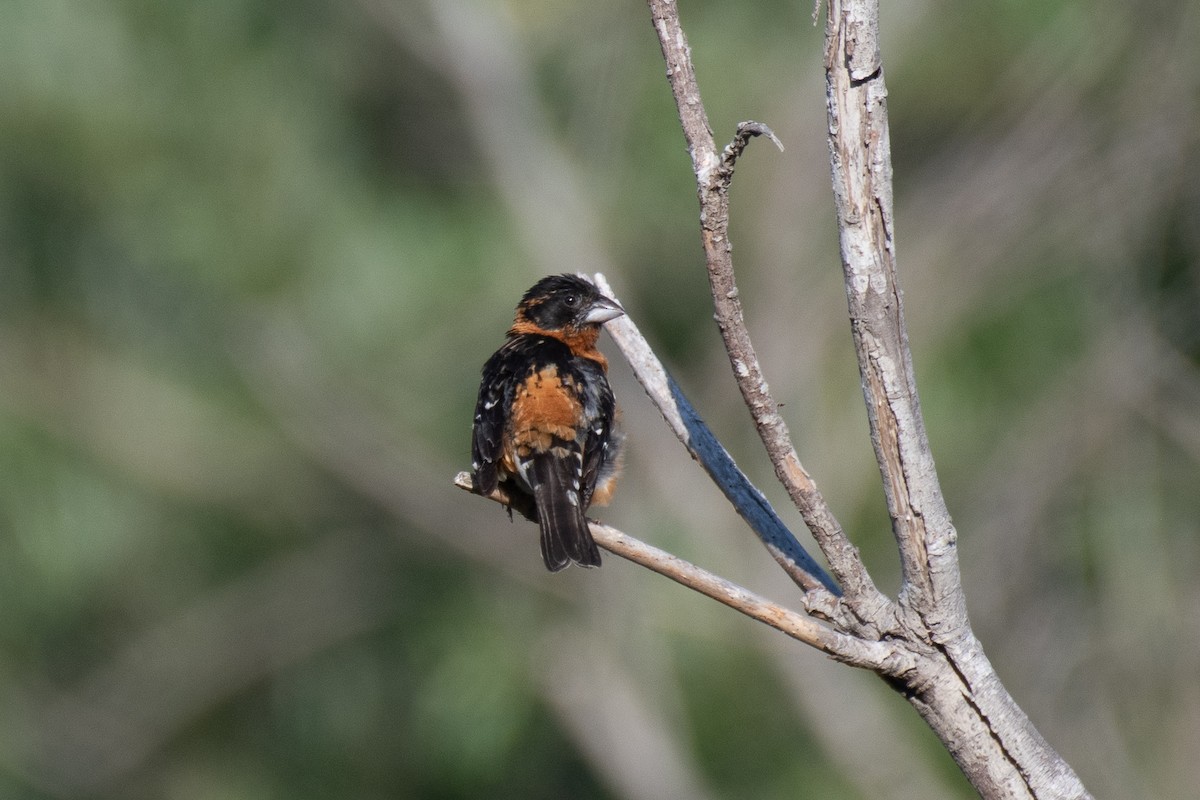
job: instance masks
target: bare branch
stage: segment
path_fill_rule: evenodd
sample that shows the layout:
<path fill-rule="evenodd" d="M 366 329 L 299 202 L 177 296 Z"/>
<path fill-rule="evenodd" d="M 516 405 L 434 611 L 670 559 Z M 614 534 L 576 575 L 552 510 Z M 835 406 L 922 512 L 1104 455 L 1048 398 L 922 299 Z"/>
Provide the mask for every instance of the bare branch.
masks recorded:
<path fill-rule="evenodd" d="M 691 62 L 690 51 L 673 0 L 647 0 L 667 66 L 667 72 L 696 175 L 701 212 L 702 236 L 716 317 L 737 383 L 777 475 L 821 548 L 839 585 L 858 616 L 888 628 L 891 603 L 876 589 L 859 556 L 801 462 L 791 442 L 789 431 L 771 394 L 747 330 L 734 276 L 728 230 L 728 191 L 733 162 L 754 130 L 739 128 L 739 135 L 726 151 L 733 156 L 725 160 L 718 156 Z"/>
<path fill-rule="evenodd" d="M 697 413 L 652 350 L 630 316 L 626 315 L 609 322 L 605 326 L 649 396 L 675 434 L 759 537 L 779 564 L 799 586 L 810 593 L 822 588 L 839 595 L 841 590 L 804 549 L 779 517 L 761 491 L 748 479 Z M 619 300 L 602 274 L 595 274 L 594 281 L 605 294 Z M 812 601 L 824 601 L 821 605 L 830 605 L 834 598 L 813 596 Z"/>
<path fill-rule="evenodd" d="M 597 544 L 614 554 L 647 568 L 770 626 L 843 662 L 861 667 L 890 672 L 902 672 L 912 668 L 912 659 L 894 647 L 882 641 L 865 641 L 836 631 L 803 614 L 790 610 L 687 561 L 645 543 L 609 526 L 590 520 L 590 529 Z M 455 485 L 469 492 L 478 494 L 469 473 L 460 471 L 454 480 Z M 486 497 L 507 506 L 512 499 L 501 488 Z"/>
<path fill-rule="evenodd" d="M 894 230 L 892 215 L 892 173 L 883 76 L 877 37 L 877 10 L 874 3 L 851 0 L 832 4 L 827 29 L 827 66 L 829 130 L 834 195 L 838 213 L 841 256 L 853 332 L 874 445 L 901 558 L 903 581 L 902 602 L 915 604 L 919 610 L 962 605 L 954 532 L 939 486 L 919 406 L 895 269 Z"/>
<path fill-rule="evenodd" d="M 920 410 L 896 275 L 890 146 L 882 63 L 878 43 L 878 0 L 830 0 L 826 30 L 826 64 L 829 142 L 840 245 L 851 322 L 874 445 L 902 563 L 901 607 L 916 613 L 904 615 L 907 639 L 932 643 L 944 662 L 926 675 L 910 680 L 911 701 L 939 736 L 977 790 L 986 797 L 1080 798 L 1089 796 L 1070 766 L 1049 746 L 1003 686 L 970 628 L 960 577 L 954 531 L 939 483 Z"/>

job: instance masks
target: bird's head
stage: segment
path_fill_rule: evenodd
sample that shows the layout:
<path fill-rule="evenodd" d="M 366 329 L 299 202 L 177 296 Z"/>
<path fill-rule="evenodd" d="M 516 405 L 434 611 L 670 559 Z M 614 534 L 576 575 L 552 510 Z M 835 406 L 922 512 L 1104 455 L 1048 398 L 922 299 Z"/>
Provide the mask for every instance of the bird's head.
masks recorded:
<path fill-rule="evenodd" d="M 625 313 L 618 303 L 602 294 L 595 285 L 581 277 L 567 274 L 545 277 L 528 290 L 517 307 L 514 328 L 528 326 L 548 332 L 558 332 L 596 330 L 602 324 Z"/>

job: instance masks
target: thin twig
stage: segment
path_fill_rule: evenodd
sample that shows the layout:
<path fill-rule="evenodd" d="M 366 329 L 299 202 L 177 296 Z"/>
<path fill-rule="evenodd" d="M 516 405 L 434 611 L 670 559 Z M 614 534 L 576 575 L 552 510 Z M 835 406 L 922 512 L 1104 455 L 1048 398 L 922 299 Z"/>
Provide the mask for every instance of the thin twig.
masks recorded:
<path fill-rule="evenodd" d="M 717 321 L 737 382 L 777 475 L 821 548 L 839 585 L 859 616 L 886 625 L 891 604 L 874 585 L 859 556 L 815 484 L 801 464 L 776 401 L 771 394 L 747 330 L 734 276 L 728 232 L 729 215 L 728 192 L 732 171 L 717 152 L 692 65 L 688 43 L 673 0 L 647 0 L 667 66 L 667 73 L 696 175 L 701 212 L 702 237 Z M 735 139 L 729 152 L 740 153 L 745 144 Z M 740 136 L 747 139 L 749 131 L 739 131 Z"/>
<path fill-rule="evenodd" d="M 733 168 L 747 146 L 751 138 L 759 136 L 764 136 L 774 143 L 781 153 L 785 149 L 780 139 L 767 125 L 753 121 L 744 121 L 738 124 L 733 140 L 725 147 L 722 153 L 722 171 L 725 176 L 725 182 L 731 180 Z"/>
<path fill-rule="evenodd" d="M 589 520 L 589 527 L 597 544 L 612 553 L 653 571 L 774 628 L 843 662 L 868 669 L 894 671 L 908 668 L 904 655 L 885 642 L 864 640 L 834 630 L 801 613 L 795 612 L 676 556 L 654 547 L 609 526 Z M 454 479 L 455 485 L 468 492 L 479 494 L 468 472 L 460 472 Z M 512 500 L 501 488 L 485 497 L 506 506 Z"/>

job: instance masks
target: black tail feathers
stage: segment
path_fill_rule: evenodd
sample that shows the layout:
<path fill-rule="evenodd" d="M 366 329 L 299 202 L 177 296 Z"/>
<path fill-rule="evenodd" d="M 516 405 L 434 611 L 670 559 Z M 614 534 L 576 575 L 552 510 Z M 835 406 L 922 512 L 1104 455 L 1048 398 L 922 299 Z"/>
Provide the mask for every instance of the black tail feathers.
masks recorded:
<path fill-rule="evenodd" d="M 589 531 L 579 491 L 574 488 L 574 481 L 571 475 L 572 460 L 548 456 L 536 457 L 530 468 L 541 533 L 541 548 L 544 561 L 548 570 L 555 572 L 567 567 L 572 561 L 586 567 L 598 567 L 601 563 L 600 552 Z"/>

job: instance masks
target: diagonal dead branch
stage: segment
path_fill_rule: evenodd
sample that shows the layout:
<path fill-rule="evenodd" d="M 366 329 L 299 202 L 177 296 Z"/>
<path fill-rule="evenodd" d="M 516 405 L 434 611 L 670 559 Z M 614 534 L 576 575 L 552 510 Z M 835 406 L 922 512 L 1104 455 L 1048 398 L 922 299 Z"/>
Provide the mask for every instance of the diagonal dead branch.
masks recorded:
<path fill-rule="evenodd" d="M 737 466 L 732 457 L 704 422 L 652 350 L 628 314 L 608 322 L 605 326 L 649 396 L 675 434 L 762 541 L 779 564 L 802 589 L 815 594 L 808 600 L 828 607 L 834 598 L 823 595 L 827 592 L 840 595 L 840 590 L 829 575 L 814 561 L 785 525 L 762 493 Z M 592 278 L 604 294 L 619 301 L 603 274 L 598 273 Z"/>
<path fill-rule="evenodd" d="M 822 651 L 836 660 L 863 668 L 893 672 L 911 668 L 910 658 L 887 642 L 860 639 L 825 626 L 805 614 L 791 610 L 678 557 L 643 542 L 607 525 L 589 521 L 589 527 L 597 544 L 612 553 L 640 565 L 780 631 L 797 640 Z M 453 481 L 457 487 L 478 495 L 469 473 L 460 471 Z M 513 500 L 502 488 L 485 497 L 507 506 Z"/>

